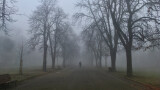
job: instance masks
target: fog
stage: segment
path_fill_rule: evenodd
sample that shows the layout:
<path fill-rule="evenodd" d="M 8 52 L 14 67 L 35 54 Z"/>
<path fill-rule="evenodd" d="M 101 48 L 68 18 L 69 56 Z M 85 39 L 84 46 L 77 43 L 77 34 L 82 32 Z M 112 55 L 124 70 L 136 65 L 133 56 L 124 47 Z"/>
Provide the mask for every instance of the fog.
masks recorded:
<path fill-rule="evenodd" d="M 3 33 L 0 37 L 0 68 L 18 68 L 19 66 L 20 53 L 20 49 L 22 41 L 26 41 L 25 44 L 26 44 L 24 48 L 24 67 L 27 68 L 35 67 L 42 68 L 43 58 L 43 50 L 38 50 L 40 49 L 32 50 L 28 45 L 27 47 L 27 42 L 30 37 L 30 35 L 28 32 L 29 28 L 30 30 L 29 22 L 29 18 L 33 12 L 39 4 L 39 0 L 17 0 L 16 4 L 15 2 L 16 9 L 18 9 L 17 15 L 13 15 L 13 17 L 16 21 L 9 24 L 9 35 L 4 35 Z M 72 62 L 74 66 L 77 66 L 80 61 L 86 66 L 92 66 L 91 63 L 95 64 L 94 56 L 89 53 L 86 49 L 85 43 L 82 38 L 81 33 L 83 28 L 82 25 L 76 24 L 73 23 L 73 21 L 72 16 L 76 13 L 78 9 L 75 9 L 75 4 L 76 4 L 78 0 L 58 0 L 58 6 L 62 8 L 67 15 L 68 16 L 67 20 L 71 23 L 73 30 L 73 31 L 79 39 L 77 42 L 79 46 L 80 50 L 79 48 L 80 53 L 78 57 Z M 160 59 L 159 61 L 160 55 L 160 50 L 156 48 L 152 49 L 144 50 L 131 51 L 133 52 L 132 56 L 133 60 L 133 70 L 136 71 L 144 71 L 148 72 L 151 71 L 156 72 L 160 72 Z M 125 51 L 121 50 L 123 51 L 121 51 L 117 53 L 117 57 L 116 64 L 118 69 L 126 69 L 126 58 Z M 59 56 L 56 60 L 56 66 L 62 66 L 63 58 Z M 47 57 L 47 67 L 51 67 L 52 63 L 50 52 Z M 111 67 L 111 63 L 110 56 L 108 56 L 107 61 L 107 67 Z M 105 57 L 102 58 L 102 64 L 104 68 L 106 66 Z"/>
<path fill-rule="evenodd" d="M 160 13 L 160 0 L 0 0 L 0 89 L 9 90 L 83 90 L 121 90 L 119 89 L 128 90 L 160 90 Z"/>
<path fill-rule="evenodd" d="M 27 40 L 29 37 L 28 30 L 30 29 L 29 26 L 29 21 L 28 23 L 29 17 L 39 4 L 39 1 L 41 0 L 16 0 L 15 7 L 18 11 L 16 15 L 13 15 L 13 17 L 15 20 L 15 22 L 11 23 L 9 23 L 9 34 L 10 32 L 9 36 L 6 36 L 2 34 L 0 42 L 1 43 L 0 47 L 1 47 L 0 53 L 1 51 L 0 67 L 3 68 L 15 68 L 19 67 L 19 57 L 20 47 L 22 39 L 23 38 Z M 31 51 L 29 47 L 26 44 L 25 51 L 26 51 L 24 57 L 24 67 L 42 67 L 42 51 L 38 50 L 34 51 Z M 75 11 L 75 9 L 73 9 L 75 5 L 74 5 L 76 2 L 76 0 L 69 1 L 69 2 L 66 0 L 58 0 L 58 5 L 67 13 L 69 17 L 67 18 L 71 18 L 73 14 Z M 50 56 L 48 56 L 49 60 L 48 59 L 48 63 L 51 67 L 51 61 Z M 80 31 L 74 29 L 75 33 L 79 34 Z M 11 47 L 9 49 L 11 50 L 8 50 L 8 47 Z M 11 46 L 6 47 L 8 46 L 5 45 L 9 45 Z M 72 22 L 72 21 L 73 20 L 69 21 Z M 8 39 L 10 41 L 7 41 Z M 61 62 L 63 61 L 58 61 Z M 7 40 L 5 40 L 6 38 Z"/>
<path fill-rule="evenodd" d="M 156 48 L 152 49 L 146 50 L 133 51 L 133 69 L 134 71 L 145 72 L 154 72 L 152 73 L 156 72 L 160 72 L 160 64 L 159 66 L 160 61 L 159 59 L 160 57 L 159 52 L 160 54 L 160 50 Z M 118 70 L 126 70 L 126 65 L 127 67 L 126 63 L 126 59 L 125 52 L 122 51 L 118 53 L 117 56 L 117 67 L 119 67 Z M 110 59 L 108 56 L 108 61 L 107 63 L 109 63 L 106 65 L 110 66 Z"/>

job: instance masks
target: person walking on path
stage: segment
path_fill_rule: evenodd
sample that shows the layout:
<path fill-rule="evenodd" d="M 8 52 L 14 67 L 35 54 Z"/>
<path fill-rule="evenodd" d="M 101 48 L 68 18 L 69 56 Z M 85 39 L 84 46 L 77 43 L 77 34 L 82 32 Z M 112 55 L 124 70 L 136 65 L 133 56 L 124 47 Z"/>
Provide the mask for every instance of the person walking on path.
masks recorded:
<path fill-rule="evenodd" d="M 81 68 L 82 67 L 82 63 L 80 61 L 79 63 L 79 67 Z"/>

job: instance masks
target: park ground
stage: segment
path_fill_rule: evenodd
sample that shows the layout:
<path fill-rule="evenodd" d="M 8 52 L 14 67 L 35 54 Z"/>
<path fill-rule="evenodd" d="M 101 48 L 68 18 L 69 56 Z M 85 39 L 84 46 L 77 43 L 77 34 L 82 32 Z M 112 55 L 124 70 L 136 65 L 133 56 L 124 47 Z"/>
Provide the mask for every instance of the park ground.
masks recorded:
<path fill-rule="evenodd" d="M 58 70 L 51 72 L 53 71 L 51 71 L 47 73 L 43 73 L 39 71 L 39 73 L 38 74 L 30 75 L 32 74 L 27 75 L 30 76 L 30 79 L 22 79 L 24 80 L 20 83 L 18 85 L 16 88 L 12 88 L 9 90 L 155 90 L 160 90 L 160 89 L 156 88 L 151 88 L 148 86 L 147 86 L 148 84 L 145 85 L 132 80 L 137 80 L 134 78 L 130 78 L 128 79 L 124 77 L 126 76 L 122 74 L 125 74 L 121 72 L 111 73 L 103 69 L 89 68 L 67 68 L 69 69 Z M 33 77 L 35 78 L 31 78 L 31 76 Z M 38 72 L 37 70 L 36 72 Z M 27 78 L 29 78 L 28 76 Z M 35 71 L 34 72 L 35 74 Z"/>

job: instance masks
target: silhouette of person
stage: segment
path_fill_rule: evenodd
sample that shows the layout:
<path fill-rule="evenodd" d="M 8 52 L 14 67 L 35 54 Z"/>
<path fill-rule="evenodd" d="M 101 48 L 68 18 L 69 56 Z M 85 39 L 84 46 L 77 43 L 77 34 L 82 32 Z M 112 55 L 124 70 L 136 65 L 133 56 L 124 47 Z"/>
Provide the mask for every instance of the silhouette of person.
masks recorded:
<path fill-rule="evenodd" d="M 82 63 L 80 61 L 79 63 L 79 67 L 81 68 L 82 67 Z"/>

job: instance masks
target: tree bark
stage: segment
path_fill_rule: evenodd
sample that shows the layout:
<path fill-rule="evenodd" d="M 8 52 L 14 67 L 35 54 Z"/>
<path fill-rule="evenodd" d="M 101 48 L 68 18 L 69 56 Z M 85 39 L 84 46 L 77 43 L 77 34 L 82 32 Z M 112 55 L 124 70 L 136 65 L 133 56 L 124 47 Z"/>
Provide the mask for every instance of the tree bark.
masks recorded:
<path fill-rule="evenodd" d="M 63 68 L 67 67 L 66 66 L 66 62 L 65 51 L 65 47 L 63 45 Z"/>
<path fill-rule="evenodd" d="M 100 41 L 100 49 L 99 53 L 100 51 L 99 62 L 99 67 L 102 68 L 102 41 Z"/>
<path fill-rule="evenodd" d="M 98 69 L 98 61 L 97 56 L 95 56 L 96 66 Z"/>
<path fill-rule="evenodd" d="M 128 77 L 132 77 L 133 76 L 132 63 L 132 55 L 131 48 L 127 47 L 126 49 L 126 53 L 127 63 L 127 75 Z"/>
<path fill-rule="evenodd" d="M 54 48 L 53 59 L 52 64 L 52 68 L 55 68 L 55 66 L 56 54 L 57 45 L 56 34 L 55 37 L 55 41 Z"/>
<path fill-rule="evenodd" d="M 20 53 L 20 61 L 19 74 L 22 75 L 23 75 L 23 43 L 22 41 L 22 45 Z"/>
<path fill-rule="evenodd" d="M 48 48 L 47 44 L 44 44 L 44 48 L 43 61 L 43 71 L 46 72 L 47 71 L 46 67 L 47 69 L 47 50 Z"/>
<path fill-rule="evenodd" d="M 43 43 L 43 48 L 44 46 L 43 50 L 44 48 L 43 59 L 43 71 L 46 72 L 47 70 L 47 51 L 48 47 L 47 43 L 49 36 L 48 38 L 49 35 L 47 29 L 47 17 L 49 16 L 46 16 L 46 19 L 44 25 L 43 39 L 44 40 Z"/>
<path fill-rule="evenodd" d="M 66 61 L 64 56 L 63 61 L 63 65 L 64 69 L 66 66 L 66 62 L 64 61 Z"/>
<path fill-rule="evenodd" d="M 99 61 L 99 68 L 102 68 L 102 54 L 100 50 Z"/>
<path fill-rule="evenodd" d="M 115 72 L 116 70 L 116 53 L 113 49 L 110 53 L 111 55 L 111 62 L 112 72 Z"/>
<path fill-rule="evenodd" d="M 50 33 L 51 34 L 49 30 L 48 36 L 49 34 L 49 39 L 51 51 L 52 64 L 52 69 L 54 69 L 54 62 L 53 64 L 54 60 L 53 49 L 53 45 L 51 37 Z"/>
<path fill-rule="evenodd" d="M 102 67 L 102 56 L 100 56 L 100 58 L 99 65 L 101 69 Z"/>
<path fill-rule="evenodd" d="M 48 47 L 47 43 L 48 39 L 48 34 L 46 30 L 46 24 L 44 27 L 44 36 L 43 34 L 44 42 L 44 47 L 43 60 L 43 71 L 46 72 L 47 70 L 47 51 Z M 46 36 L 46 34 L 47 34 L 47 35 Z"/>
<path fill-rule="evenodd" d="M 107 69 L 107 54 L 105 57 L 105 66 Z"/>

